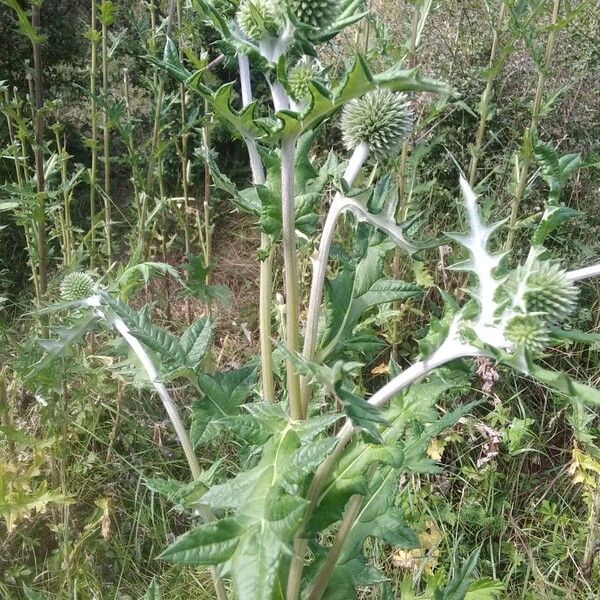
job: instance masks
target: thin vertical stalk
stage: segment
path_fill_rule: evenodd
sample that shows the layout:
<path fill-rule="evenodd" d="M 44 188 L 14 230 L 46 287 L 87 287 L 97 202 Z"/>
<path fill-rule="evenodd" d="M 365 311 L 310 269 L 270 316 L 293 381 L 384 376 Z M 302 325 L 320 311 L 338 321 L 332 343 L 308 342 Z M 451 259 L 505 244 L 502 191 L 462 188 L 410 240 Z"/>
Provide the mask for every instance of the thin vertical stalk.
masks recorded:
<path fill-rule="evenodd" d="M 105 7 L 110 6 L 108 2 L 102 2 L 102 8 L 101 31 L 101 51 L 102 73 L 102 89 L 104 106 L 103 111 L 103 151 L 104 173 L 104 183 L 103 187 L 105 235 L 106 239 L 108 263 L 112 264 L 113 258 L 112 235 L 111 186 L 110 127 L 110 121 L 108 113 L 108 27 L 111 22 L 108 12 Z"/>
<path fill-rule="evenodd" d="M 61 491 L 64 497 L 68 497 L 68 488 L 67 479 L 69 446 L 68 435 L 69 418 L 68 417 L 68 389 L 66 376 L 63 376 L 63 380 L 61 394 L 61 413 L 60 417 L 61 427 L 61 439 L 62 445 L 59 466 L 59 476 Z M 70 511 L 68 503 L 64 502 L 62 508 L 62 544 L 64 579 L 66 586 L 68 597 L 73 597 L 71 577 L 71 565 L 69 548 L 70 540 L 69 530 L 70 522 Z M 63 360 L 63 370 L 65 365 Z"/>
<path fill-rule="evenodd" d="M 354 495 L 351 499 L 345 512 L 344 517 L 325 560 L 312 589 L 307 597 L 307 600 L 320 600 L 325 592 L 330 582 L 332 575 L 343 549 L 348 536 L 361 510 L 364 499 L 362 495 Z"/>
<path fill-rule="evenodd" d="M 556 26 L 560 8 L 561 0 L 554 0 L 552 10 L 550 30 L 548 35 L 544 58 L 544 64 L 539 68 L 537 86 L 532 108 L 531 122 L 525 133 L 521 166 L 518 175 L 517 188 L 511 206 L 507 238 L 505 244 L 505 251 L 510 251 L 513 247 L 516 230 L 516 223 L 521 202 L 527 185 L 528 173 L 532 158 L 531 143 L 531 134 L 537 126 L 546 82 L 548 69 L 552 61 L 556 40 L 557 31 Z"/>
<path fill-rule="evenodd" d="M 208 161 L 205 161 L 204 166 L 203 208 L 204 238 L 204 258 L 207 269 L 212 261 L 212 251 L 211 200 L 211 175 Z M 210 113 L 208 101 L 205 101 L 204 121 L 202 131 L 202 135 L 203 151 L 207 157 L 210 150 L 210 137 L 211 133 L 210 124 Z"/>
<path fill-rule="evenodd" d="M 37 244 L 36 239 L 36 222 L 34 217 L 24 225 L 25 236 L 29 259 L 29 263 L 33 281 L 36 304 L 40 306 L 41 300 L 37 264 L 35 253 Z M 17 170 L 17 180 L 20 186 L 31 181 L 31 177 L 29 171 L 29 164 L 27 150 L 27 129 L 23 126 L 17 126 L 15 141 L 18 140 L 20 149 L 19 155 L 19 148 L 15 148 L 13 155 L 16 161 L 19 166 Z M 13 99 L 17 120 L 17 124 L 22 120 L 21 105 L 17 93 L 16 86 L 13 90 Z"/>
<path fill-rule="evenodd" d="M 40 43 L 36 38 L 32 43 L 34 64 L 35 105 L 34 134 L 34 148 L 37 198 L 36 237 L 37 237 L 39 293 L 42 298 L 47 292 L 47 264 L 45 198 L 45 190 L 43 144 L 44 131 L 43 100 L 43 70 Z M 37 34 L 41 27 L 41 3 L 35 2 L 32 7 L 31 23 Z"/>
<path fill-rule="evenodd" d="M 181 164 L 182 187 L 184 203 L 184 217 L 183 221 L 184 229 L 184 245 L 186 257 L 190 257 L 191 249 L 190 215 L 188 176 L 188 144 L 189 134 L 187 130 L 187 121 L 186 92 L 184 84 L 180 84 L 179 89 L 180 100 L 181 138 L 180 158 Z M 180 60 L 184 59 L 181 40 L 182 12 L 181 0 L 177 0 L 176 6 L 177 14 L 177 20 L 180 38 L 179 49 Z M 192 319 L 190 297 L 186 298 L 186 318 L 189 325 Z"/>
<path fill-rule="evenodd" d="M 97 7 L 96 0 L 91 0 L 91 19 L 90 30 L 91 52 L 90 77 L 90 85 L 91 151 L 90 182 L 90 268 L 94 268 L 95 264 L 96 242 L 96 194 L 98 162 L 98 156 L 97 137 L 98 133 L 97 110 L 97 101 L 96 97 L 97 89 L 97 45 L 98 41 L 97 22 Z"/>
<path fill-rule="evenodd" d="M 57 120 L 53 127 L 55 135 L 56 150 L 61 162 L 61 184 L 63 188 L 63 203 L 62 210 L 60 214 L 61 234 L 61 244 L 63 251 L 63 264 L 68 267 L 72 263 L 74 258 L 73 254 L 71 212 L 71 202 L 72 192 L 67 188 L 68 180 L 68 155 L 66 149 L 66 139 L 61 140 L 61 129 L 60 124 Z"/>
<path fill-rule="evenodd" d="M 499 36 L 505 16 L 506 6 L 504 0 L 502 1 L 496 25 L 493 29 L 493 36 L 488 69 L 489 73 L 487 77 L 486 85 L 482 96 L 479 110 L 480 118 L 469 169 L 469 185 L 474 188 L 478 162 L 480 156 L 483 139 L 485 132 L 488 116 L 493 83 L 495 75 L 492 71 L 495 62 L 497 58 Z"/>
<path fill-rule="evenodd" d="M 265 402 L 275 402 L 275 397 L 271 338 L 272 332 L 271 314 L 272 300 L 272 270 L 273 256 L 268 235 L 261 231 L 260 253 L 261 251 L 259 294 L 259 330 L 261 361 L 262 397 Z M 248 151 L 253 181 L 255 185 L 265 184 L 265 174 L 264 167 L 257 149 L 256 142 L 252 139 L 245 139 Z M 238 59 L 243 107 L 248 106 L 252 101 L 252 91 L 250 77 L 248 56 L 240 55 Z"/>
<path fill-rule="evenodd" d="M 299 326 L 300 310 L 299 287 L 299 274 L 297 256 L 295 222 L 295 149 L 297 140 L 295 136 L 287 136 L 282 139 L 281 150 L 281 191 L 282 213 L 282 241 L 284 261 L 284 272 L 286 303 L 286 344 L 289 352 L 295 353 L 299 352 Z M 299 376 L 291 360 L 287 359 L 286 364 L 288 400 L 291 419 L 302 419 L 303 415 Z"/>

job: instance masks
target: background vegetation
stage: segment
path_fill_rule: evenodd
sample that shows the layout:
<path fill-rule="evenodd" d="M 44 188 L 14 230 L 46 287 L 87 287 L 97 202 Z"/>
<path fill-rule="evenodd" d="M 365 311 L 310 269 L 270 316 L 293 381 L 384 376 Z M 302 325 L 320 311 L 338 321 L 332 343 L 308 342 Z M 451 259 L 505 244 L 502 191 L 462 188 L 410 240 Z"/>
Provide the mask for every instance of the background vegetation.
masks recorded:
<path fill-rule="evenodd" d="M 261 237 L 251 217 L 237 211 L 227 194 L 213 187 L 205 159 L 207 149 L 234 181 L 250 180 L 244 147 L 230 139 L 201 103 L 153 67 L 148 57 L 161 55 L 168 30 L 180 41 L 189 61 L 212 61 L 221 52 L 190 3 L 43 0 L 39 33 L 19 23 L 12 0 L 0 5 L 0 79 L 2 83 L 0 138 L 0 594 L 1 598 L 141 598 L 155 576 L 167 598 L 211 597 L 206 573 L 154 560 L 171 540 L 190 526 L 190 516 L 154 491 L 150 478 L 186 479 L 184 461 L 160 406 L 133 376 L 119 349 L 91 336 L 76 354 L 40 369 L 39 362 L 62 323 L 50 322 L 33 309 L 58 298 L 60 279 L 75 269 L 94 272 L 134 305 L 152 303 L 154 320 L 177 333 L 194 317 L 209 311 L 216 319 L 215 347 L 206 368 L 239 368 L 257 349 L 258 251 Z M 600 136 L 600 9 L 595 1 L 501 0 L 373 0 L 367 20 L 324 49 L 342 69 L 357 45 L 382 69 L 402 59 L 451 84 L 457 93 L 449 98 L 415 102 L 416 128 L 404 154 L 388 166 L 397 180 L 406 214 L 421 214 L 433 237 L 458 228 L 456 162 L 473 180 L 489 218 L 512 218 L 517 250 L 548 192 L 548 182 L 523 134 L 530 128 L 559 155 L 578 153 L 587 166 L 559 187 L 560 202 L 584 214 L 563 227 L 550 241 L 572 269 L 600 256 L 600 178 L 597 153 Z M 598 598 L 600 571 L 594 557 L 600 546 L 600 457 L 597 416 L 569 405 L 561 395 L 481 362 L 476 386 L 455 402 L 485 397 L 479 410 L 431 444 L 427 453 L 443 465 L 441 474 L 415 477 L 401 499 L 412 527 L 420 534 L 423 550 L 409 552 L 378 545 L 368 549 L 389 576 L 398 597 L 413 598 L 405 581 L 416 581 L 423 593 L 480 546 L 479 575 L 496 581 L 473 598 Z M 378 307 L 364 327 L 374 327 L 387 346 L 363 372 L 367 390 L 386 372 L 391 351 L 402 366 L 408 362 L 440 297 L 432 286 L 422 303 Z M 444 244 L 426 255 L 424 263 L 390 261 L 390 269 L 423 286 L 442 281 L 444 290 L 458 290 L 465 282 L 446 268 L 457 259 Z M 572 341 L 547 356 L 546 360 L 594 386 L 600 377 L 598 347 L 582 349 Z M 582 307 L 569 326 L 596 333 L 600 326 L 597 283 L 584 286 Z M 43 103 L 36 105 L 33 47 L 39 46 L 43 75 Z M 323 128 L 323 148 L 341 141 L 334 120 Z M 227 58 L 209 72 L 214 82 L 231 80 Z M 228 460 L 230 448 L 216 445 L 201 461 Z M 41 189 L 34 170 L 37 154 L 47 161 Z M 280 289 L 281 259 L 275 256 L 275 280 Z M 180 406 L 189 407 L 196 398 L 180 393 Z M 280 324 L 280 307 L 273 306 L 274 323 Z M 40 119 L 43 123 L 43 139 L 35 138 Z M 253 82 L 259 99 L 265 83 Z M 139 268 L 139 262 L 168 263 Z M 309 256 L 300 256 L 305 275 Z"/>

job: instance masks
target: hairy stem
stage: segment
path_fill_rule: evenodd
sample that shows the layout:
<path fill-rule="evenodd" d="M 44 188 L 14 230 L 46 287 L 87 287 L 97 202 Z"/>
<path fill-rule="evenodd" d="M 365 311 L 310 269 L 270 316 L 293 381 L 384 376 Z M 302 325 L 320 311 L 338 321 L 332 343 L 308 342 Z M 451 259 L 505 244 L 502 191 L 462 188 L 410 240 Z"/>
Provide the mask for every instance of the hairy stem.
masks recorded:
<path fill-rule="evenodd" d="M 112 321 L 114 327 L 129 345 L 138 358 L 158 395 L 173 426 L 187 460 L 193 479 L 197 480 L 201 477 L 202 471 L 194 452 L 192 444 L 177 408 L 164 384 L 160 380 L 154 364 L 139 341 L 131 333 L 124 321 L 116 315 Z M 211 572 L 218 600 L 228 600 L 224 584 L 213 567 Z M 203 521 L 213 521 L 215 516 L 211 508 L 200 504 L 196 507 Z"/>
<path fill-rule="evenodd" d="M 262 388 L 263 400 L 267 402 L 275 402 L 275 397 L 271 340 L 272 332 L 271 318 L 272 294 L 272 267 L 273 259 L 268 236 L 262 231 L 260 249 L 261 255 L 259 293 L 259 329 L 261 364 Z M 254 139 L 245 139 L 248 152 L 253 181 L 254 185 L 265 184 L 265 170 Z M 253 96 L 250 78 L 249 61 L 247 56 L 241 54 L 238 58 L 242 99 L 243 107 L 247 106 L 252 102 Z"/>
<path fill-rule="evenodd" d="M 297 257 L 295 219 L 295 158 L 296 136 L 288 136 L 283 139 L 281 149 L 281 185 L 283 254 L 284 258 L 284 272 L 286 303 L 286 344 L 289 351 L 296 354 L 299 350 L 299 320 L 300 316 L 299 287 L 299 274 Z M 286 368 L 287 372 L 287 386 L 290 416 L 298 420 L 303 418 L 299 376 L 291 360 L 287 360 Z"/>

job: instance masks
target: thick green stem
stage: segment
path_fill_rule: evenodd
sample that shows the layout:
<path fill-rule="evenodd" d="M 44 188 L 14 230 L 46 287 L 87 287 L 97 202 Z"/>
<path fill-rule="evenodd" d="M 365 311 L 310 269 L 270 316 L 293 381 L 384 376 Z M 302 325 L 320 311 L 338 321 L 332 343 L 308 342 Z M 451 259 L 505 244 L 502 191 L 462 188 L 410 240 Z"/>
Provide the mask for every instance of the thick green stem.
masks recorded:
<path fill-rule="evenodd" d="M 261 233 L 261 240 L 260 249 L 261 255 L 259 293 L 259 328 L 262 386 L 262 397 L 265 402 L 275 402 L 275 397 L 271 338 L 272 334 L 271 312 L 272 302 L 272 268 L 273 258 L 268 235 Z M 265 183 L 265 175 L 264 166 L 260 157 L 255 140 L 251 139 L 245 139 L 248 152 L 253 182 L 257 186 Z M 242 100 L 243 106 L 248 106 L 253 100 L 248 57 L 241 54 L 238 59 Z"/>
<path fill-rule="evenodd" d="M 333 543 L 328 553 L 325 561 L 317 577 L 314 585 L 311 591 L 307 597 L 307 600 L 320 600 L 327 589 L 338 560 L 342 552 L 347 538 L 360 512 L 364 500 L 364 496 L 354 495 L 351 499 Z"/>
<path fill-rule="evenodd" d="M 299 328 L 300 311 L 299 286 L 299 274 L 297 256 L 295 222 L 295 158 L 296 136 L 288 136 L 283 139 L 281 149 L 281 188 L 284 270 L 286 302 L 286 343 L 288 350 L 293 353 L 297 353 L 300 347 Z M 291 360 L 288 359 L 286 364 L 287 376 L 287 386 L 290 416 L 294 419 L 302 419 L 303 415 L 299 376 Z"/>
<path fill-rule="evenodd" d="M 504 250 L 508 252 L 512 249 L 516 232 L 516 223 L 521 202 L 527 185 L 528 173 L 532 158 L 530 138 L 538 123 L 548 71 L 553 55 L 556 39 L 557 31 L 556 27 L 561 0 L 554 0 L 550 26 L 544 58 L 544 64 L 539 68 L 537 86 L 532 108 L 531 124 L 525 134 L 524 151 L 520 169 L 519 169 L 517 186 L 512 203 L 507 237 Z"/>

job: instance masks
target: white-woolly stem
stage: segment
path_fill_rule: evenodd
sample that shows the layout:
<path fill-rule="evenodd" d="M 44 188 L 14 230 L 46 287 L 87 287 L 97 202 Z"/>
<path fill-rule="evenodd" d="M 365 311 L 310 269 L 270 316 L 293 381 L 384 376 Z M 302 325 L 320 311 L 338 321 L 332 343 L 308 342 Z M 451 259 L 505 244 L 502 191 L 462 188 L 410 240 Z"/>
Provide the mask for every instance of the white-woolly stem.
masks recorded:
<path fill-rule="evenodd" d="M 593 277 L 600 276 L 600 264 L 590 265 L 590 266 L 571 271 L 567 273 L 567 278 L 571 281 L 579 281 Z"/>
<path fill-rule="evenodd" d="M 321 305 L 328 259 L 339 215 L 344 207 L 343 195 L 336 193 L 325 220 L 317 255 L 313 263 L 313 271 L 303 352 L 304 359 L 313 361 L 316 345 Z M 352 185 L 368 156 L 369 150 L 368 144 L 362 143 L 357 146 L 350 159 L 342 177 L 348 185 Z M 306 414 L 310 391 L 310 387 L 306 379 L 302 378 L 301 382 L 303 413 Z"/>
<path fill-rule="evenodd" d="M 271 327 L 272 281 L 272 253 L 260 261 L 259 308 L 259 331 L 261 362 L 262 392 L 263 400 L 267 402 L 275 402 L 275 396 L 272 356 Z M 253 181 L 255 185 L 265 184 L 265 170 L 254 139 L 249 138 L 245 140 L 250 162 Z M 248 57 L 244 55 L 239 55 L 238 60 L 240 75 L 242 102 L 244 107 L 248 106 L 253 100 Z M 269 247 L 269 239 L 267 235 L 261 232 L 261 251 L 267 254 Z"/>
<path fill-rule="evenodd" d="M 267 79 L 271 92 L 274 107 L 275 111 L 286 110 L 290 107 L 289 103 L 289 99 L 285 90 L 282 84 L 278 81 L 272 82 Z"/>
<path fill-rule="evenodd" d="M 113 326 L 127 342 L 140 361 L 150 380 L 161 400 L 176 433 L 187 460 L 194 480 L 201 478 L 202 471 L 196 457 L 186 429 L 181 419 L 176 406 L 163 383 L 159 380 L 157 371 L 147 353 L 141 344 L 131 333 L 124 321 L 116 315 L 113 320 Z M 212 567 L 211 572 L 218 600 L 227 600 L 226 590 L 223 581 Z M 199 515 L 204 522 L 214 520 L 215 516 L 210 507 L 198 504 L 196 508 Z"/>
<path fill-rule="evenodd" d="M 115 316 L 112 321 L 114 327 L 123 338 L 129 345 L 140 361 L 150 381 L 160 398 L 178 437 L 181 446 L 188 462 L 194 481 L 201 477 L 202 471 L 196 457 L 185 427 L 182 421 L 176 406 L 163 383 L 160 380 L 156 369 L 147 353 L 140 342 L 131 333 L 124 321 L 120 317 Z"/>

